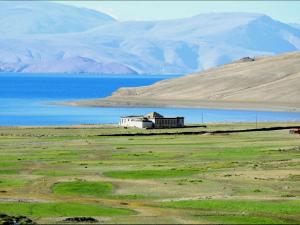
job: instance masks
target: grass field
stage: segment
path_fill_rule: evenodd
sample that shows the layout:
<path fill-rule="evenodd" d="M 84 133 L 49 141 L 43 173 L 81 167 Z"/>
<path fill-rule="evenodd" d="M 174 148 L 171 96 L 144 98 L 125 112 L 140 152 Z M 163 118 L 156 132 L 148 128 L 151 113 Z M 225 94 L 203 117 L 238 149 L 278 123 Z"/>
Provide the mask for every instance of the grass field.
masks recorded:
<path fill-rule="evenodd" d="M 290 135 L 288 130 L 264 132 L 238 133 L 226 135 L 176 135 L 179 129 L 159 130 L 147 130 L 125 129 L 109 126 L 75 126 L 71 127 L 0 127 L 0 213 L 11 215 L 24 215 L 40 223 L 60 223 L 65 217 L 91 216 L 103 223 L 193 223 L 282 224 L 300 223 L 300 135 Z M 237 129 L 246 128 L 255 128 L 255 124 L 245 123 L 234 124 L 209 124 L 207 128 L 184 128 L 185 131 Z M 96 135 L 105 134 L 163 132 L 174 132 L 174 135 L 105 137 Z M 294 123 L 286 124 L 265 123 L 258 126 L 265 127 L 284 125 L 299 125 Z"/>

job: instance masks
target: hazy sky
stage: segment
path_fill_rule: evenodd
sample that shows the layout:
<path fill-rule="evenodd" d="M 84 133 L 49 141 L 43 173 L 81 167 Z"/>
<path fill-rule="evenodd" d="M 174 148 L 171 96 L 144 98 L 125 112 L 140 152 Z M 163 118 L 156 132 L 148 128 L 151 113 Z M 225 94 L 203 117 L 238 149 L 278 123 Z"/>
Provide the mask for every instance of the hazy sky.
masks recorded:
<path fill-rule="evenodd" d="M 275 19 L 285 22 L 293 22 L 300 23 L 300 1 L 260 1 L 262 0 L 254 1 L 115 1 L 61 1 L 61 3 L 86 7 L 107 13 L 122 21 L 133 20 L 157 20 L 179 18 L 188 17 L 202 13 L 217 12 L 251 12 L 267 14 Z"/>

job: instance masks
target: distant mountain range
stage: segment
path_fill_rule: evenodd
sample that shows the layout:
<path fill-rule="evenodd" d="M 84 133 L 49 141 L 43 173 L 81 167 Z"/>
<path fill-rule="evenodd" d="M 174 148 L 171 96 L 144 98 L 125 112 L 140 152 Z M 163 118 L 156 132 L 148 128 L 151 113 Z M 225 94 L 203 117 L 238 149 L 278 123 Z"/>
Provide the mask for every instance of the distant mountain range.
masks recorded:
<path fill-rule="evenodd" d="M 230 62 L 246 56 L 271 55 L 286 52 L 300 50 L 300 28 L 294 24 L 287 24 L 274 20 L 266 15 L 243 13 L 219 13 L 203 14 L 188 18 L 174 20 L 138 22 L 137 21 L 121 22 L 103 13 L 83 8 L 78 8 L 51 2 L 0 2 L 0 71 L 5 72 L 56 73 L 91 73 L 114 74 L 183 74 L 203 70 Z"/>
<path fill-rule="evenodd" d="M 289 25 L 297 29 L 300 29 L 300 24 L 294 23 L 290 23 Z"/>

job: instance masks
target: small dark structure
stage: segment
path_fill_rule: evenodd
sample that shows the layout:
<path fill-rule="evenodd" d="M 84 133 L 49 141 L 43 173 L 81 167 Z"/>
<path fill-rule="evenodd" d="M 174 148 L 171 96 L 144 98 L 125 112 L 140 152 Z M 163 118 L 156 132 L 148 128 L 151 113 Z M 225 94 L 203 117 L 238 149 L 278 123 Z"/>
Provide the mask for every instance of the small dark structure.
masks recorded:
<path fill-rule="evenodd" d="M 96 219 L 91 217 L 69 217 L 71 218 L 67 218 L 63 220 L 63 222 L 78 223 L 93 223 L 100 222 Z"/>
<path fill-rule="evenodd" d="M 288 132 L 291 134 L 300 134 L 300 128 L 296 128 L 298 129 L 292 129 Z"/>
<path fill-rule="evenodd" d="M 245 58 L 241 58 L 240 61 L 243 62 L 251 62 L 255 61 L 255 58 L 247 57 L 243 57 Z"/>

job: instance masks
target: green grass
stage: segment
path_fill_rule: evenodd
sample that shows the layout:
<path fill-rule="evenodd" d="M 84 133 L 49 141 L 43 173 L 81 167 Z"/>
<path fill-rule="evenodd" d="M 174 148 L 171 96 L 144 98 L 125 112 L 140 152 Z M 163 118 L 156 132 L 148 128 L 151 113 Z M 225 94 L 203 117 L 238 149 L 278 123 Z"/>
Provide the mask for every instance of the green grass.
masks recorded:
<path fill-rule="evenodd" d="M 286 221 L 278 219 L 272 218 L 261 217 L 245 215 L 244 216 L 232 215 L 225 215 L 221 216 L 200 216 L 201 219 L 205 219 L 209 222 L 211 222 L 219 224 L 283 224 L 287 223 Z"/>
<path fill-rule="evenodd" d="M 114 153 L 112 156 L 113 159 L 118 159 L 123 160 L 121 159 L 128 160 L 158 160 L 172 158 L 180 157 L 184 154 L 180 153 L 168 152 L 159 152 L 147 151 L 149 152 L 144 152 L 126 153 Z"/>
<path fill-rule="evenodd" d="M 18 172 L 18 170 L 12 169 L 6 169 L 2 170 L 1 168 L 0 173 L 1 176 L 3 174 L 4 175 L 8 174 L 6 175 L 17 174 Z"/>
<path fill-rule="evenodd" d="M 156 199 L 159 197 L 147 195 L 132 194 L 130 195 L 111 195 L 107 196 L 111 199 L 127 200 L 141 200 Z"/>
<path fill-rule="evenodd" d="M 127 171 L 114 171 L 104 172 L 103 174 L 108 177 L 126 179 L 148 179 L 163 178 L 174 177 L 187 176 L 192 175 L 199 172 L 199 170 L 179 169 L 171 169 L 167 170 L 147 170 Z"/>
<path fill-rule="evenodd" d="M 36 175 L 51 176 L 55 177 L 66 176 L 71 176 L 78 175 L 79 173 L 74 171 L 70 171 L 56 170 L 37 170 L 39 171 L 35 171 L 34 174 Z"/>
<path fill-rule="evenodd" d="M 286 156 L 284 154 L 280 154 L 280 152 L 275 152 L 273 156 L 269 153 L 267 156 L 266 151 L 276 148 L 274 145 L 266 146 L 244 146 L 228 147 L 228 144 L 224 144 L 224 146 L 220 148 L 210 149 L 204 150 L 200 152 L 196 152 L 190 156 L 200 159 L 207 160 L 237 160 L 241 161 L 248 160 L 253 160 L 258 159 L 262 157 L 265 157 L 266 159 L 271 158 L 278 156 L 278 158 L 282 158 Z"/>
<path fill-rule="evenodd" d="M 22 215 L 36 217 L 49 217 L 54 216 L 58 217 L 69 216 L 114 216 L 129 215 L 135 213 L 131 210 L 120 208 L 116 208 L 106 207 L 96 204 L 89 204 L 71 203 L 58 202 L 54 203 L 0 203 L 0 212 L 11 215 Z"/>
<path fill-rule="evenodd" d="M 99 134 L 125 133 L 176 132 L 181 129 L 152 130 L 125 129 L 101 126 L 79 127 L 69 127 L 0 127 L 0 200 L 0 213 L 26 215 L 39 223 L 55 224 L 61 222 L 63 216 L 103 216 L 103 223 L 175 223 L 251 223 L 255 224 L 288 223 L 300 223 L 299 199 L 300 195 L 300 179 L 299 172 L 300 166 L 299 135 L 290 135 L 288 130 L 267 132 L 238 133 L 227 135 L 180 135 L 99 137 Z M 256 124 L 236 123 L 234 124 L 209 124 L 207 128 L 185 128 L 184 131 L 254 128 Z M 278 126 L 298 124 L 266 124 L 258 126 Z M 183 199 L 196 199 L 193 201 L 183 201 Z M 26 199 L 28 203 L 22 201 Z"/>
<path fill-rule="evenodd" d="M 84 196 L 92 197 L 96 197 L 109 199 L 130 200 L 135 200 L 148 199 L 155 198 L 152 196 L 148 196 L 135 194 L 125 195 L 113 194 L 113 192 L 114 188 L 112 184 L 103 182 L 99 182 L 79 181 L 76 181 L 72 182 L 61 182 L 56 184 L 52 186 L 52 189 L 53 193 L 60 195 Z"/>
<path fill-rule="evenodd" d="M 162 203 L 161 205 L 165 207 L 177 208 L 190 209 L 195 209 L 212 211 L 229 212 L 240 212 L 257 213 L 261 212 L 264 213 L 281 214 L 290 215 L 294 214 L 299 215 L 300 213 L 300 200 L 294 201 L 266 201 L 244 200 L 189 200 L 187 201 L 177 201 Z"/>
<path fill-rule="evenodd" d="M 5 168 L 6 167 L 16 166 L 19 164 L 16 162 L 7 162 L 3 161 L 1 162 L 0 160 L 0 169 L 1 167 Z"/>
<path fill-rule="evenodd" d="M 7 188 L 14 187 L 18 187 L 22 186 L 27 183 L 27 181 L 19 179 L 11 179 L 5 178 L 7 179 L 0 178 L 0 188 Z"/>
<path fill-rule="evenodd" d="M 61 195 L 89 196 L 100 197 L 104 197 L 104 196 L 109 194 L 112 192 L 113 188 L 112 184 L 108 183 L 100 182 L 80 181 L 75 181 L 73 182 L 63 182 L 53 185 L 52 189 L 53 193 Z"/>

